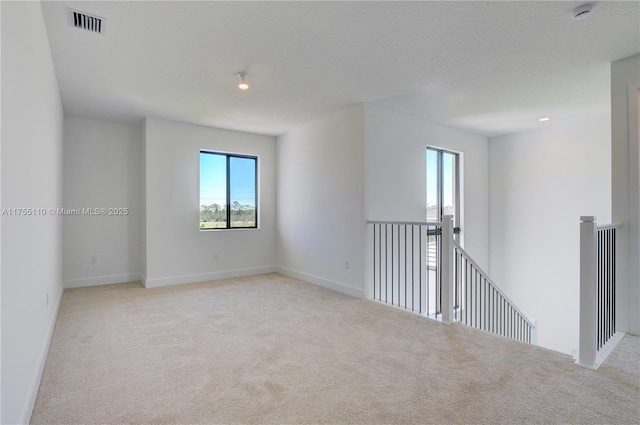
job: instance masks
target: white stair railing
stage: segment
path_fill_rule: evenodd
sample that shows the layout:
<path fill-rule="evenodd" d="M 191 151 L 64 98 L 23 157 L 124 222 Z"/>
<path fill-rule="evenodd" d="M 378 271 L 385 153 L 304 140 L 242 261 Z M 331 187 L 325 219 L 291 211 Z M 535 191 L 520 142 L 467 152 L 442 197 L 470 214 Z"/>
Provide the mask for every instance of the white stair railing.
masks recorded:
<path fill-rule="evenodd" d="M 616 231 L 620 226 L 616 224 L 598 226 L 594 216 L 582 216 L 580 227 L 580 321 L 578 363 L 583 366 L 596 369 L 610 351 L 604 348 L 612 341 L 618 341 L 614 337 L 616 333 Z"/>
<path fill-rule="evenodd" d="M 444 216 L 442 222 L 403 222 L 369 221 L 371 228 L 372 253 L 371 262 L 373 287 L 368 290 L 369 297 L 377 301 L 437 319 L 445 323 L 457 321 L 469 326 L 528 343 L 537 343 L 537 324 L 527 318 L 493 281 L 454 240 L 453 221 L 451 216 Z"/>
<path fill-rule="evenodd" d="M 443 285 L 443 322 L 447 313 L 445 307 L 445 293 L 450 301 L 446 304 L 450 307 L 451 321 L 457 321 L 468 326 L 513 339 L 529 343 L 537 343 L 537 323 L 529 319 L 506 295 L 489 276 L 453 238 L 453 221 L 451 216 L 444 216 L 442 229 L 443 241 L 442 268 L 443 283 L 448 290 Z M 449 245 L 445 243 L 448 239 Z"/>
<path fill-rule="evenodd" d="M 440 265 L 441 222 L 407 222 L 369 221 L 371 241 L 371 255 L 370 259 L 372 287 L 368 288 L 369 297 L 377 301 L 424 315 L 439 315 L 439 295 Z"/>

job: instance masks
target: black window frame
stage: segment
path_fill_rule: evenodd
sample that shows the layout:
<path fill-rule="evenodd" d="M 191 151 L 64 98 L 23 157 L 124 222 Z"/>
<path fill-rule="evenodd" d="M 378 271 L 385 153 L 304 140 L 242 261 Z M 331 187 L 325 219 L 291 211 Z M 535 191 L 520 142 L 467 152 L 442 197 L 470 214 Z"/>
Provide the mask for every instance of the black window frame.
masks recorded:
<path fill-rule="evenodd" d="M 437 153 L 437 181 L 436 185 L 437 195 L 437 214 L 436 221 L 442 221 L 444 213 L 444 186 L 443 169 L 444 155 L 448 154 L 453 156 L 454 178 L 454 192 L 453 196 L 454 210 L 453 214 L 454 218 L 454 237 L 456 242 L 460 242 L 459 237 L 461 230 L 460 224 L 461 222 L 461 200 L 462 196 L 461 177 L 461 168 L 462 164 L 461 159 L 462 153 L 451 150 L 430 146 L 426 146 L 427 155 L 429 151 Z"/>
<path fill-rule="evenodd" d="M 208 154 L 224 156 L 226 161 L 226 201 L 225 205 L 226 213 L 226 227 L 206 228 L 199 227 L 199 230 L 204 231 L 229 230 L 259 229 L 259 207 L 258 203 L 259 195 L 258 177 L 259 171 L 259 157 L 254 155 L 240 154 L 231 153 L 207 150 L 199 150 L 199 160 L 202 154 Z M 255 195 L 255 222 L 254 226 L 233 227 L 231 219 L 231 206 L 230 202 L 231 194 L 231 180 L 230 176 L 231 170 L 230 164 L 231 162 L 231 158 L 236 158 L 251 159 L 255 161 L 254 181 Z"/>

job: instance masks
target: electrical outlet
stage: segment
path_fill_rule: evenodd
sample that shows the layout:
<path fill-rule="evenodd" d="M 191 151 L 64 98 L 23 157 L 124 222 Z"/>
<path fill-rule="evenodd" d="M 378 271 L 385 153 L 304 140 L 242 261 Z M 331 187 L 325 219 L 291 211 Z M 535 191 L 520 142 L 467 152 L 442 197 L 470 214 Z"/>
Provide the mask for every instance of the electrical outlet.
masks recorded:
<path fill-rule="evenodd" d="M 350 269 L 350 260 L 345 260 L 344 265 L 345 269 L 348 269 L 346 270 Z"/>
<path fill-rule="evenodd" d="M 97 258 L 94 256 L 90 256 L 90 262 L 91 264 L 95 264 L 97 262 Z"/>

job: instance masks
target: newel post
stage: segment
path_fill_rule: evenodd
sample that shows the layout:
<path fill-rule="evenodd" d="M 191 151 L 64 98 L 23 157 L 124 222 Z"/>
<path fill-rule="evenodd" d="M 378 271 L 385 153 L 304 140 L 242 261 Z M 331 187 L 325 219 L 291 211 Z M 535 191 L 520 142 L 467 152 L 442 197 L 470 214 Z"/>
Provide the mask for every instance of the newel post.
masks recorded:
<path fill-rule="evenodd" d="M 596 275 L 597 271 L 596 234 L 596 217 L 592 216 L 581 216 L 580 233 L 580 321 L 578 363 L 583 366 L 590 368 L 595 368 L 596 350 Z"/>
<path fill-rule="evenodd" d="M 537 320 L 533 320 L 533 326 L 531 330 L 531 336 L 530 343 L 534 345 L 537 345 L 538 341 L 538 322 Z"/>
<path fill-rule="evenodd" d="M 453 257 L 453 216 L 444 214 L 442 224 L 442 232 L 441 269 L 442 288 L 441 299 L 442 323 L 451 323 L 453 320 Z"/>

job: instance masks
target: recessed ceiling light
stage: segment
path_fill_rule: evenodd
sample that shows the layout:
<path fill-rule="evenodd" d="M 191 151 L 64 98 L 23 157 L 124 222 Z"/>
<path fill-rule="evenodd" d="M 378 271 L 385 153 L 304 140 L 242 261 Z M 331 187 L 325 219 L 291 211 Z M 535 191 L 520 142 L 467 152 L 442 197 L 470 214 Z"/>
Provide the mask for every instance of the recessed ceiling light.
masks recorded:
<path fill-rule="evenodd" d="M 549 117 L 541 117 L 543 118 L 539 118 L 538 121 L 541 122 L 545 122 L 550 121 L 551 118 Z"/>
<path fill-rule="evenodd" d="M 246 90 L 249 89 L 249 84 L 244 80 L 247 78 L 248 74 L 245 72 L 238 72 L 237 75 L 240 79 L 241 80 L 239 84 L 238 83 L 238 88 L 242 90 Z"/>

